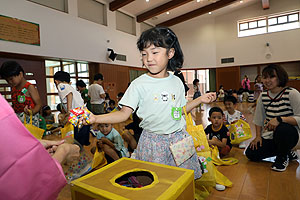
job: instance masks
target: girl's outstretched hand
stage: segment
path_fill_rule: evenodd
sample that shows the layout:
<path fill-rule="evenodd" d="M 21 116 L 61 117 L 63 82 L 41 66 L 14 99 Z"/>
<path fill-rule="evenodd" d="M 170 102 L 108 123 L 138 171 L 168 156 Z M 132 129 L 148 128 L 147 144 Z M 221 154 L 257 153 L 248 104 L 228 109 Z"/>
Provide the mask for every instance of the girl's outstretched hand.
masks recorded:
<path fill-rule="evenodd" d="M 95 123 L 96 119 L 95 115 L 91 113 L 90 113 L 88 121 L 86 120 L 82 117 L 79 118 L 78 124 L 88 125 L 93 124 Z"/>
<path fill-rule="evenodd" d="M 201 102 L 204 103 L 210 103 L 216 100 L 216 93 L 214 92 L 209 92 L 211 93 L 207 93 L 199 97 L 200 99 L 201 97 Z"/>

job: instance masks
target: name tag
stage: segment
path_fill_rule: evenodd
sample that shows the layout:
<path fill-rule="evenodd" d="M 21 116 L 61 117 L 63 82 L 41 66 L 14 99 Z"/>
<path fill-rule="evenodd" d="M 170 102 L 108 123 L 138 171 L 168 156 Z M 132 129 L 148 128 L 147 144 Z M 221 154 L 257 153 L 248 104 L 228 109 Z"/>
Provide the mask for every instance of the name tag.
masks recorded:
<path fill-rule="evenodd" d="M 180 120 L 182 115 L 182 108 L 180 107 L 172 107 L 172 113 L 171 114 L 173 119 L 176 120 Z"/>

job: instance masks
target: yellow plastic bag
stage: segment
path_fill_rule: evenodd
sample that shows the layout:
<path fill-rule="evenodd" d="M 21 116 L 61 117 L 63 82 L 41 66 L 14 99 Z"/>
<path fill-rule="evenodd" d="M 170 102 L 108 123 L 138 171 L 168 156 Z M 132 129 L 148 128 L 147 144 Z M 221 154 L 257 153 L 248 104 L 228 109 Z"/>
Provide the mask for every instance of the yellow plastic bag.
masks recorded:
<path fill-rule="evenodd" d="M 32 124 L 32 114 L 30 114 L 30 122 L 28 125 L 26 122 L 26 114 L 24 114 L 24 125 L 33 136 L 38 139 L 42 139 L 43 135 L 45 131 L 45 130 L 40 128 L 33 125 Z"/>
<path fill-rule="evenodd" d="M 232 157 L 226 158 L 221 159 L 219 156 L 219 151 L 217 146 L 212 146 L 210 147 L 212 154 L 212 160 L 214 164 L 219 166 L 220 165 L 232 165 L 237 163 L 240 161 L 237 159 Z"/>
<path fill-rule="evenodd" d="M 230 134 L 230 139 L 232 144 L 238 144 L 251 138 L 252 138 L 252 134 L 251 132 L 250 125 L 246 122 L 245 121 L 240 119 L 236 123 L 232 124 L 231 123 L 228 127 Z"/>
<path fill-rule="evenodd" d="M 53 128 L 53 124 L 46 124 L 46 130 L 51 130 Z"/>
<path fill-rule="evenodd" d="M 215 186 L 215 177 L 214 166 L 212 162 L 211 153 L 211 151 L 208 144 L 207 138 L 202 125 L 194 125 L 193 122 L 191 114 L 187 115 L 185 107 L 183 107 L 186 118 L 186 124 L 187 128 L 186 129 L 189 134 L 193 137 L 194 145 L 195 146 L 198 157 L 204 169 L 204 173 L 203 173 L 201 178 L 195 180 L 196 185 L 207 186 Z"/>
<path fill-rule="evenodd" d="M 211 187 L 204 187 L 206 186 L 197 185 L 197 183 L 194 184 L 196 184 L 195 187 L 195 200 L 203 200 L 207 199 L 207 198 L 209 195 L 211 191 Z"/>
<path fill-rule="evenodd" d="M 216 166 L 213 165 L 215 171 L 215 175 L 216 183 L 219 184 L 223 185 L 227 187 L 232 187 L 233 183 L 225 176 L 220 172 L 217 170 Z"/>
<path fill-rule="evenodd" d="M 74 138 L 74 126 L 70 123 L 69 122 L 59 131 L 61 131 L 61 135 L 62 139 L 63 139 L 70 136 L 70 137 Z"/>
<path fill-rule="evenodd" d="M 105 157 L 105 153 L 103 151 L 99 152 L 97 147 L 96 145 L 96 150 L 93 158 L 92 165 L 92 169 L 93 169 L 97 168 L 98 169 L 102 167 L 107 164 L 107 161 Z"/>

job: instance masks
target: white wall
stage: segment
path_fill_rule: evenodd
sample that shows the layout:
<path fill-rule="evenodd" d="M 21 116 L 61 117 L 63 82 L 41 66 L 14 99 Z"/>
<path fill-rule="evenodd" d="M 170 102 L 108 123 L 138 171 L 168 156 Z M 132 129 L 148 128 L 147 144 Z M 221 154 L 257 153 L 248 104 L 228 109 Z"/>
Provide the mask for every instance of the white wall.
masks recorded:
<path fill-rule="evenodd" d="M 291 10 L 300 8 L 300 0 L 270 0 L 270 9 L 263 10 L 260 1 L 247 7 L 225 14 L 214 17 L 214 12 L 211 16 L 207 14 L 187 21 L 171 27 L 177 34 L 185 56 L 184 68 L 203 68 L 246 65 L 300 60 L 300 29 L 240 38 L 237 37 L 237 22 L 238 20 Z M 118 61 L 114 61 L 115 64 L 140 67 L 141 66 L 140 55 L 136 47 L 137 37 L 120 31 L 116 31 L 115 12 L 108 11 L 107 26 L 100 25 L 77 17 L 77 0 L 68 0 L 69 14 L 58 11 L 24 0 L 0 0 L 0 15 L 12 17 L 36 23 L 40 25 L 41 46 L 36 46 L 4 41 L 0 40 L 0 51 L 59 58 L 71 59 L 103 63 L 110 63 L 107 59 L 107 48 L 113 48 L 116 53 L 127 55 L 127 62 Z M 270 43 L 270 48 L 273 56 L 268 60 L 265 56 L 265 46 L 266 42 Z M 229 64 L 220 64 L 220 59 L 226 57 L 234 57 L 236 62 Z M 140 25 L 137 23 L 137 36 L 139 36 Z"/>
<path fill-rule="evenodd" d="M 220 62 L 223 57 L 235 57 L 235 62 L 233 65 L 245 65 L 261 63 L 281 62 L 288 61 L 300 60 L 300 53 L 299 49 L 300 43 L 300 29 L 265 34 L 240 38 L 237 37 L 237 21 L 243 19 L 266 15 L 300 8 L 300 0 L 272 0 L 270 3 L 270 9 L 264 11 L 262 8 L 261 1 L 248 7 L 220 16 L 216 17 L 216 46 L 217 52 L 216 54 L 217 66 L 226 66 Z M 267 41 L 270 45 L 272 56 L 270 59 L 266 58 L 266 45 Z M 227 64 L 229 67 L 233 64 Z"/>
<path fill-rule="evenodd" d="M 184 54 L 184 68 L 195 68 L 216 67 L 216 54 L 215 31 L 215 21 L 213 17 L 207 16 L 200 17 L 192 19 L 187 22 L 176 25 L 171 27 L 178 37 L 180 44 Z"/>
<path fill-rule="evenodd" d="M 214 17 L 214 11 L 212 15 L 204 15 L 171 27 L 179 37 L 185 57 L 185 61 L 184 68 L 204 68 L 247 65 L 300 60 L 300 29 L 279 32 L 240 38 L 237 37 L 237 21 L 243 19 L 266 15 L 281 12 L 292 10 L 300 8 L 300 0 L 270 0 L 270 9 L 266 10 L 262 9 L 261 1 L 258 2 L 241 9 L 236 10 L 229 13 Z M 235 57 L 235 63 L 225 64 L 221 64 L 221 58 L 226 58 L 229 57 Z M 268 41 L 272 55 L 271 59 L 267 59 L 265 55 L 266 51 L 265 45 Z"/>
<path fill-rule="evenodd" d="M 107 48 L 112 48 L 117 53 L 127 55 L 127 62 L 115 61 L 112 63 L 116 64 L 141 67 L 140 56 L 136 46 L 137 37 L 132 35 L 115 30 L 115 14 L 109 11 L 108 16 L 108 26 L 100 25 L 77 17 L 77 1 L 73 0 L 69 0 L 70 14 L 58 11 L 24 0 L 0 0 L 0 14 L 3 15 L 16 18 L 27 21 L 36 23 L 40 25 L 40 32 L 41 46 L 36 46 L 23 44 L 0 40 L 0 51 L 42 56 L 95 62 L 104 63 L 109 63 L 106 57 L 107 55 Z"/>

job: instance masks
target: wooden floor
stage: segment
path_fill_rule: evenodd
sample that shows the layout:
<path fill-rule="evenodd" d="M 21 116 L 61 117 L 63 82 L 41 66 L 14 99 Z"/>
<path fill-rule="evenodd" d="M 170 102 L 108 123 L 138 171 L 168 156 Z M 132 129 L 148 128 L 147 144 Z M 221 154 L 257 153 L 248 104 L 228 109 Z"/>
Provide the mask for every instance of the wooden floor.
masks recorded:
<path fill-rule="evenodd" d="M 229 156 L 239 159 L 239 163 L 232 166 L 219 166 L 217 169 L 233 182 L 233 187 L 220 192 L 215 190 L 214 189 L 208 199 L 211 200 L 235 200 L 237 199 L 244 200 L 300 200 L 300 169 L 298 161 L 292 161 L 285 172 L 276 172 L 270 169 L 272 159 L 264 162 L 252 162 L 247 159 L 244 154 L 244 150 L 234 146 Z M 202 123 L 205 128 L 208 123 L 208 111 L 211 106 L 219 106 L 224 110 L 223 103 L 217 102 L 208 105 L 201 106 L 204 111 L 199 112 L 195 111 L 193 113 L 197 124 Z M 247 120 L 250 124 L 253 135 L 255 138 L 254 124 L 253 126 L 252 120 L 253 116 L 248 109 L 252 105 L 248 103 L 237 103 L 237 109 L 243 112 Z M 60 193 L 58 199 L 61 200 L 70 200 L 71 198 L 70 187 L 67 185 Z"/>

